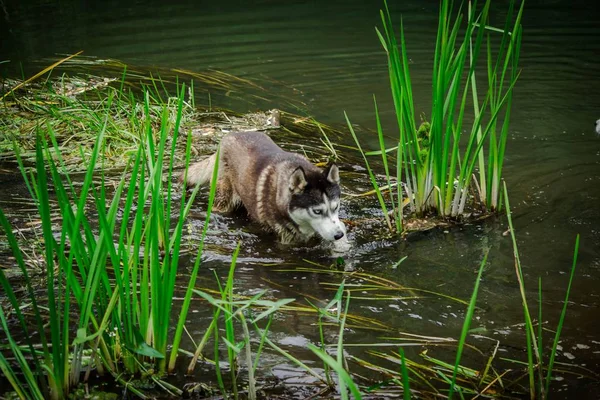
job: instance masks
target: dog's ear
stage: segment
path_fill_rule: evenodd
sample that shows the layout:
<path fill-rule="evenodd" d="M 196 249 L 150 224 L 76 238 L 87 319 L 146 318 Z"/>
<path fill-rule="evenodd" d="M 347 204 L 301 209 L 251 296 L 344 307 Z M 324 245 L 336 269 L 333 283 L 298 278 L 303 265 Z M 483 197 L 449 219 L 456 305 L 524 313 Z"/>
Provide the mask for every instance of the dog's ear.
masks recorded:
<path fill-rule="evenodd" d="M 330 183 L 337 184 L 341 183 L 340 182 L 339 170 L 336 164 L 332 164 L 325 170 L 324 174 L 326 175 L 327 179 Z"/>
<path fill-rule="evenodd" d="M 289 185 L 290 192 L 295 194 L 299 193 L 303 191 L 307 184 L 305 173 L 302 167 L 298 167 L 292 174 L 290 178 Z"/>

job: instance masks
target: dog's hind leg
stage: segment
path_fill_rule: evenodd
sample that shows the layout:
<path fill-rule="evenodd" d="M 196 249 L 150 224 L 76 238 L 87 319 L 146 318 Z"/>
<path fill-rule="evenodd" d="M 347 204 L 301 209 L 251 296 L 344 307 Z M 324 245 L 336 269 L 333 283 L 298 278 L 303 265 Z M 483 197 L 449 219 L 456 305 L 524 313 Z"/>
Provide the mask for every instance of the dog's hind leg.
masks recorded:
<path fill-rule="evenodd" d="M 230 212 L 236 209 L 239 205 L 241 203 L 239 197 L 235 192 L 231 183 L 227 177 L 225 177 L 217 180 L 217 189 L 214 202 L 213 209 L 215 211 L 225 213 Z"/>

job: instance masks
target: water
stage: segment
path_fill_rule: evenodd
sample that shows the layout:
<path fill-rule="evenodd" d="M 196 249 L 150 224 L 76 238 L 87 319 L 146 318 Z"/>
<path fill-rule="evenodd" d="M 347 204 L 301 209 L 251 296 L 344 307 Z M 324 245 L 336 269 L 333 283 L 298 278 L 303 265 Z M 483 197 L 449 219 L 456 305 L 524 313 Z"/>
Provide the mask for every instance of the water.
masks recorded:
<path fill-rule="evenodd" d="M 272 97 L 271 103 L 235 102 L 236 111 L 248 111 L 275 106 L 343 128 L 344 109 L 356 125 L 373 130 L 372 94 L 377 95 L 385 128 L 394 126 L 387 76 L 386 60 L 373 27 L 379 23 L 380 2 L 345 1 L 315 2 L 283 2 L 259 1 L 250 6 L 241 1 L 197 2 L 130 2 L 110 1 L 94 4 L 71 1 L 4 1 L 0 10 L 1 60 L 11 60 L 8 70 L 22 60 L 26 68 L 47 57 L 84 50 L 87 56 L 118 59 L 130 64 L 197 71 L 216 69 L 259 82 Z M 529 297 L 532 304 L 537 295 L 537 278 L 542 276 L 544 313 L 550 330 L 555 328 L 567 282 L 576 233 L 581 234 L 581 249 L 558 360 L 583 365 L 590 370 L 600 370 L 600 335 L 596 324 L 600 303 L 600 138 L 593 129 L 600 114 L 600 30 L 593 2 L 560 0 L 546 1 L 528 1 L 523 18 L 522 74 L 516 88 L 504 175 L 508 184 Z M 489 222 L 419 235 L 402 241 L 390 238 L 374 239 L 373 231 L 364 226 L 353 233 L 355 247 L 345 260 L 350 268 L 363 270 L 405 286 L 441 292 L 463 299 L 470 297 L 477 267 L 486 248 L 491 249 L 481 288 L 477 326 L 512 347 L 515 358 L 524 346 L 523 332 L 513 326 L 523 321 L 509 238 L 501 234 L 508 228 L 504 217 Z M 328 265 L 333 261 L 324 251 L 281 247 L 262 237 L 260 230 L 240 218 L 221 216 L 215 226 L 227 230 L 209 244 L 208 264 L 224 274 L 237 239 L 245 238 L 237 275 L 237 291 L 250 294 L 258 288 L 270 290 L 277 298 L 310 295 L 323 305 L 333 294 L 327 283 L 339 283 L 340 275 L 299 271 L 310 261 Z M 406 331 L 431 335 L 458 337 L 465 307 L 433 297 L 424 299 L 381 302 L 357 299 L 352 302 L 352 312 L 382 321 L 392 332 Z M 430 74 L 437 19 L 437 2 L 410 0 L 390 6 L 395 22 L 403 15 L 417 110 L 430 110 Z M 306 341 L 315 341 L 314 316 L 288 315 L 276 334 L 279 341 L 301 352 Z M 355 328 L 346 335 L 348 343 L 377 342 L 378 332 Z M 346 218 L 357 217 L 368 204 L 348 199 L 345 206 Z M 492 23 L 501 24 L 506 1 L 494 4 Z M 343 181 L 348 191 L 367 182 Z M 212 274 L 205 271 L 201 283 L 211 286 Z M 389 267 L 405 255 L 409 257 L 396 269 Z M 363 137 L 364 142 L 376 146 L 373 137 Z M 201 331 L 203 319 L 198 317 L 198 327 L 189 327 Z M 571 361 L 564 352 L 576 357 Z"/>

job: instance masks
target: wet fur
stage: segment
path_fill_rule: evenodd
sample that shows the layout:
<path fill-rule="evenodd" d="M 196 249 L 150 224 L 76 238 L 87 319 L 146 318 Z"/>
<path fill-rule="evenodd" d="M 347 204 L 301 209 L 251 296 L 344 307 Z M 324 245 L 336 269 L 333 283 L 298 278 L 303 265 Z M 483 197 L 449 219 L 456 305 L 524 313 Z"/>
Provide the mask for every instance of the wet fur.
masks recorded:
<path fill-rule="evenodd" d="M 226 135 L 222 140 L 220 146 L 220 158 L 215 205 L 215 210 L 222 212 L 229 212 L 243 205 L 251 218 L 279 234 L 283 243 L 309 239 L 316 232 L 303 220 L 298 223 L 293 219 L 299 214 L 304 218 L 304 211 L 323 202 L 323 194 L 339 203 L 340 191 L 338 168 L 332 165 L 324 171 L 315 166 L 302 156 L 285 151 L 276 145 L 267 135 L 257 132 L 239 132 Z M 189 167 L 186 180 L 186 185 L 209 184 L 216 159 L 216 153 L 204 160 Z M 335 236 L 344 235 L 345 229 L 338 218 L 336 209 L 334 215 L 328 216 L 333 227 L 328 229 L 340 230 Z"/>

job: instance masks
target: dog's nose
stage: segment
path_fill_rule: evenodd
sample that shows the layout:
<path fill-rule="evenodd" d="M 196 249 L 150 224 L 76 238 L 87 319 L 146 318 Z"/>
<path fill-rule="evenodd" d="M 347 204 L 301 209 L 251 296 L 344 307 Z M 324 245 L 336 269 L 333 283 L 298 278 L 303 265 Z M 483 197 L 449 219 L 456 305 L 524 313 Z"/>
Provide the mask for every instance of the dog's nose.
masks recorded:
<path fill-rule="evenodd" d="M 334 239 L 337 240 L 341 239 L 344 235 L 344 233 L 342 232 L 337 233 L 335 236 L 334 234 Z"/>

